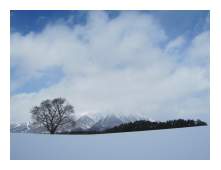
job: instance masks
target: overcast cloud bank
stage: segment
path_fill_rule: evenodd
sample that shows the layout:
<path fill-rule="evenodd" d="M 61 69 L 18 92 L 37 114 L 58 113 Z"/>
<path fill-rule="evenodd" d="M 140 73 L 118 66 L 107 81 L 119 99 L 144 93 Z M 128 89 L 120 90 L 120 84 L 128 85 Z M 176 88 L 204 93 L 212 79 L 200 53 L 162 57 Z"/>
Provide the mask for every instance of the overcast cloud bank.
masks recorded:
<path fill-rule="evenodd" d="M 15 32 L 11 34 L 11 67 L 15 68 L 17 77 L 11 81 L 11 90 L 12 92 L 28 83 L 34 79 L 39 79 L 47 74 L 48 70 L 53 68 L 61 70 L 62 74 L 58 82 L 52 84 L 37 91 L 29 92 L 16 93 L 11 96 L 11 121 L 15 122 L 26 121 L 30 120 L 30 109 L 35 105 L 47 98 L 52 98 L 60 96 L 66 98 L 75 108 L 77 116 L 86 113 L 110 113 L 133 114 L 137 113 L 142 114 L 148 114 L 150 118 L 157 119 L 171 119 L 179 117 L 199 117 L 209 113 L 209 30 L 205 30 L 189 40 L 185 35 L 179 35 L 176 39 L 171 39 L 160 24 L 153 15 L 136 12 L 123 12 L 115 18 L 110 19 L 105 12 L 90 12 L 88 16 L 86 24 L 81 24 L 70 26 L 68 23 L 73 17 L 68 20 L 64 20 L 53 23 L 49 23 L 42 31 L 37 33 L 31 32 L 25 35 Z"/>

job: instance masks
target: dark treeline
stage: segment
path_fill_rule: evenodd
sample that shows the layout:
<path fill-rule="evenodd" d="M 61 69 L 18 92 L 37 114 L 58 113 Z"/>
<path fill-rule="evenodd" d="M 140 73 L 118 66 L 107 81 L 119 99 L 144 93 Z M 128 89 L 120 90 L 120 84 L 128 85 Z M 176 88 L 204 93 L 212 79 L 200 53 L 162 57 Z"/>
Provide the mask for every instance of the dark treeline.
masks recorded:
<path fill-rule="evenodd" d="M 200 120 L 194 121 L 196 120 L 189 120 L 179 119 L 177 120 L 171 120 L 164 122 L 156 122 L 146 121 L 144 120 L 138 121 L 122 124 L 118 126 L 114 127 L 110 129 L 108 129 L 105 131 L 110 133 L 118 132 L 124 132 L 135 131 L 152 130 L 162 129 L 179 128 L 189 127 L 200 126 L 205 126 L 208 124 Z"/>
<path fill-rule="evenodd" d="M 162 129 L 181 128 L 187 127 L 202 126 L 206 126 L 207 124 L 207 123 L 200 120 L 189 120 L 180 119 L 176 120 L 171 120 L 164 122 L 162 122 L 158 121 L 154 122 L 143 120 L 127 123 L 122 124 L 118 126 L 116 126 L 112 128 L 101 131 L 88 130 L 86 131 L 75 131 L 64 133 L 67 134 L 97 134 L 112 133 L 125 132 L 136 131 L 155 130 Z M 64 134 L 63 132 L 62 134 Z"/>

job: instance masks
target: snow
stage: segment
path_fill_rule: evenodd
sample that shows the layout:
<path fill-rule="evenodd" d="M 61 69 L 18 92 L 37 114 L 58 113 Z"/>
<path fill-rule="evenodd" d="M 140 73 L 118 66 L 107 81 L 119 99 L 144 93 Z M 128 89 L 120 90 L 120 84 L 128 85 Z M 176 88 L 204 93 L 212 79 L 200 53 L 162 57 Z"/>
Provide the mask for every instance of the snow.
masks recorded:
<path fill-rule="evenodd" d="M 11 159 L 72 159 L 76 160 L 83 159 L 96 159 L 124 159 L 139 159 L 143 160 L 150 159 L 158 159 L 156 160 L 164 159 L 168 160 L 173 159 L 186 159 L 191 160 L 200 159 L 210 159 L 210 147 L 209 126 L 205 127 L 198 127 L 174 129 L 137 132 L 120 133 L 114 134 L 90 135 L 57 135 L 35 134 L 21 134 L 11 133 Z"/>

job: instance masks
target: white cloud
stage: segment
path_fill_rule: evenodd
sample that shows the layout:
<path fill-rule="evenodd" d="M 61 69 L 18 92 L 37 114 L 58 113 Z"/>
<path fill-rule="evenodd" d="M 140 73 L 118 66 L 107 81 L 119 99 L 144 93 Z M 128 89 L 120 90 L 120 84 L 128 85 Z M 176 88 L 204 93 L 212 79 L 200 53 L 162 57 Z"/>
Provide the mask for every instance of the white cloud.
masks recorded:
<path fill-rule="evenodd" d="M 193 40 L 188 50 L 186 55 L 189 57 L 187 61 L 190 64 L 200 65 L 209 66 L 210 44 L 210 40 L 209 31 L 205 31 L 196 36 Z"/>
<path fill-rule="evenodd" d="M 179 36 L 177 37 L 173 40 L 170 41 L 167 45 L 165 51 L 168 53 L 175 53 L 175 52 L 180 50 L 180 48 L 182 48 L 186 41 L 184 37 L 183 36 Z"/>
<path fill-rule="evenodd" d="M 209 86 L 208 67 L 204 67 L 197 61 L 201 58 L 207 58 L 209 54 L 208 40 L 210 36 L 206 32 L 199 35 L 193 40 L 188 48 L 183 63 L 177 63 L 175 59 L 169 55 L 168 49 L 173 49 L 181 47 L 185 41 L 182 36 L 167 43 L 166 47 L 162 49 L 162 44 L 168 41 L 168 37 L 160 25 L 158 25 L 154 18 L 150 16 L 135 12 L 126 12 L 112 20 L 108 19 L 107 14 L 100 12 L 91 12 L 86 25 L 77 25 L 72 28 L 68 26 L 63 22 L 48 25 L 42 32 L 23 35 L 14 32 L 11 36 L 11 62 L 16 64 L 26 78 L 24 82 L 28 81 L 30 77 L 38 75 L 39 71 L 45 70 L 50 67 L 58 66 L 63 69 L 65 76 L 63 80 L 58 83 L 37 92 L 22 94 L 17 94 L 11 97 L 11 121 L 27 121 L 30 115 L 29 111 L 33 105 L 39 104 L 40 100 L 61 96 L 67 98 L 69 102 L 75 106 L 77 114 L 84 112 L 114 112 L 126 114 L 137 113 L 148 114 L 152 119 L 169 118 L 176 117 L 178 113 L 193 114 L 189 112 L 199 112 L 204 114 L 209 112 L 208 92 Z M 197 97 L 195 95 L 203 93 L 203 96 Z"/>

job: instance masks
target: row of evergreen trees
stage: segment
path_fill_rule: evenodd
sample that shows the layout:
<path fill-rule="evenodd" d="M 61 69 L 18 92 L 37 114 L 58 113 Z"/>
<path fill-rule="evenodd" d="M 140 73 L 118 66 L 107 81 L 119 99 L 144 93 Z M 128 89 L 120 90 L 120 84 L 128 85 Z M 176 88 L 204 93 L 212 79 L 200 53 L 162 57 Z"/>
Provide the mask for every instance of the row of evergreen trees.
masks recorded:
<path fill-rule="evenodd" d="M 164 122 L 159 122 L 161 121 L 154 122 L 143 120 L 132 122 L 122 124 L 118 126 L 112 127 L 114 128 L 107 129 L 103 131 L 87 130 L 81 130 L 77 131 L 67 132 L 65 134 L 98 134 L 111 133 L 126 132 L 135 131 L 154 130 L 161 129 L 180 128 L 188 127 L 201 126 L 206 126 L 207 124 L 207 123 L 200 120 L 189 120 L 179 119 L 177 120 L 171 120 Z M 64 134 L 64 132 L 62 133 Z"/>
<path fill-rule="evenodd" d="M 207 123 L 200 120 L 189 120 L 179 119 L 177 120 L 171 120 L 164 122 L 154 122 L 142 120 L 140 121 L 131 122 L 122 124 L 118 126 L 114 127 L 110 129 L 105 130 L 105 133 L 125 132 L 134 131 L 152 130 L 162 129 L 179 128 L 187 127 L 200 126 L 206 126 L 207 124 Z"/>

